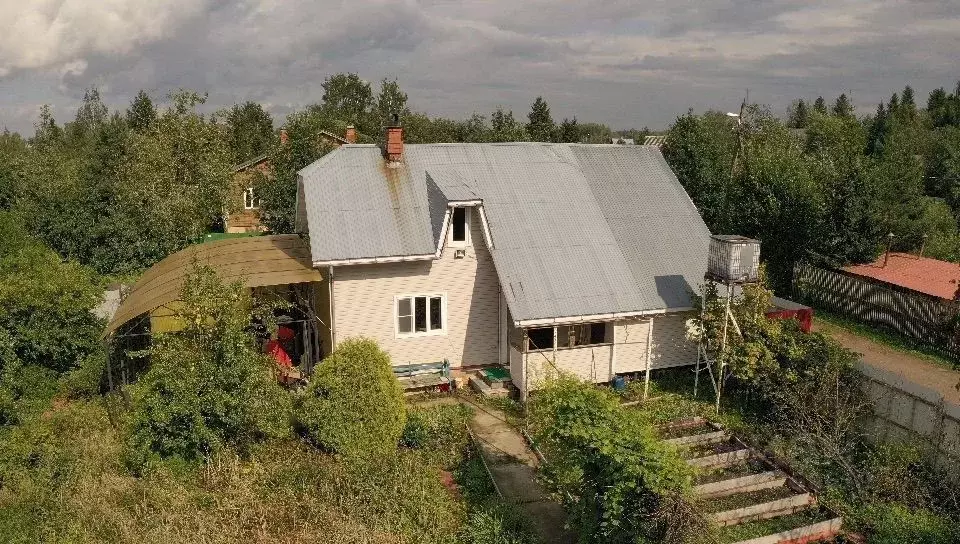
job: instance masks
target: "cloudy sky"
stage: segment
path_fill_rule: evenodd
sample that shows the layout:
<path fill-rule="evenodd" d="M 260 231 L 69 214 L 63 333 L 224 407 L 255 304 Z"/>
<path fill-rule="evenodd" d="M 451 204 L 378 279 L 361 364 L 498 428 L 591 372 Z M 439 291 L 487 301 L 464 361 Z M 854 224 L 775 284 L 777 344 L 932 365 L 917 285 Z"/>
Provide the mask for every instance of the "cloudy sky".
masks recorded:
<path fill-rule="evenodd" d="M 752 101 L 767 103 L 780 113 L 795 98 L 833 97 L 846 91 L 864 112 L 906 84 L 914 86 L 922 103 L 933 87 L 953 87 L 960 74 L 960 7 L 957 0 L 763 0 L 587 0 L 576 2 L 525 0 L 322 1 L 313 0 L 0 0 L 0 126 L 30 133 L 41 104 L 52 104 L 58 121 L 70 120 L 85 88 L 97 85 L 110 106 L 124 107 L 139 88 L 158 98 L 179 87 L 209 92 L 212 107 L 250 99 L 263 103 L 279 120 L 290 111 L 321 99 L 320 82 L 331 73 L 354 70 L 366 79 L 397 78 L 417 111 L 462 118 L 476 111 L 486 113 L 501 104 L 524 116 L 536 94 L 545 96 L 556 118 L 575 115 L 581 120 L 603 121 L 615 128 L 664 127 L 688 108 L 735 109 L 747 88 Z"/>

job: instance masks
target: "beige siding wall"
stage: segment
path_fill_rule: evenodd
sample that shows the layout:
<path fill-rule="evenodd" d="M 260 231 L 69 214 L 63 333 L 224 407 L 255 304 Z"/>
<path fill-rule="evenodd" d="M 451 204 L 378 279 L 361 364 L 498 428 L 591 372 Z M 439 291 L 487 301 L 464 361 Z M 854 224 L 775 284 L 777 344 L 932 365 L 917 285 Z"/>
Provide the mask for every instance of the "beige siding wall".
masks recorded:
<path fill-rule="evenodd" d="M 620 373 L 638 372 L 646 370 L 646 365 L 649 324 L 649 319 L 645 318 L 640 320 L 619 321 L 615 323 L 616 357 L 614 373 Z"/>
<path fill-rule="evenodd" d="M 455 259 L 455 248 L 444 247 L 440 260 L 336 267 L 334 271 L 334 296 L 335 302 L 334 331 L 337 342 L 356 336 L 366 336 L 377 340 L 391 356 L 394 364 L 402 364 L 439 361 L 447 357 L 453 366 L 491 364 L 498 363 L 498 281 L 489 252 L 485 246 L 478 214 L 474 213 L 471 223 L 471 246 L 466 248 L 466 258 Z M 434 294 L 445 293 L 447 327 L 444 335 L 398 338 L 395 331 L 394 299 L 399 295 Z"/>
<path fill-rule="evenodd" d="M 653 328 L 652 365 L 653 369 L 689 365 L 696 364 L 697 354 L 697 343 L 691 341 L 686 338 L 686 321 L 692 317 L 693 313 L 681 313 L 654 317 Z"/>

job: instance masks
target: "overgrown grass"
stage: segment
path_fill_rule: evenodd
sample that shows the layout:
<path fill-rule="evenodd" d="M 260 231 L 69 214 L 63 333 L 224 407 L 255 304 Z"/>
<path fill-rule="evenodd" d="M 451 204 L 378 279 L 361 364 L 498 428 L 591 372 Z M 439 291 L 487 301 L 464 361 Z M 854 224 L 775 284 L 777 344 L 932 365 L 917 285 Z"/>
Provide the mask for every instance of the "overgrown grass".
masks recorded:
<path fill-rule="evenodd" d="M 350 461 L 323 453 L 297 439 L 277 439 L 255 446 L 243 459 L 228 451 L 199 464 L 162 463 L 140 477 L 133 476 L 123 464 L 123 433 L 114 426 L 104 400 L 54 401 L 45 411 L 19 425 L 0 428 L 0 542 L 15 544 L 41 542 L 62 543 L 125 542 L 141 544 L 173 542 L 223 544 L 245 542 L 442 543 L 467 542 L 472 544 L 525 543 L 519 521 L 482 483 L 487 474 L 475 470 L 476 455 L 466 448 L 465 434 L 451 434 L 461 447 L 457 461 L 449 453 L 456 447 L 448 440 L 438 453 L 432 444 L 421 448 L 403 448 L 375 459 Z M 453 461 L 462 488 L 459 494 L 443 485 L 442 468 Z"/>
<path fill-rule="evenodd" d="M 833 330 L 839 329 L 855 335 L 863 337 L 898 351 L 956 371 L 960 366 L 960 361 L 956 361 L 931 347 L 918 341 L 892 331 L 867 325 L 834 313 L 817 308 L 815 316 L 815 323 L 820 331 L 828 334 Z"/>

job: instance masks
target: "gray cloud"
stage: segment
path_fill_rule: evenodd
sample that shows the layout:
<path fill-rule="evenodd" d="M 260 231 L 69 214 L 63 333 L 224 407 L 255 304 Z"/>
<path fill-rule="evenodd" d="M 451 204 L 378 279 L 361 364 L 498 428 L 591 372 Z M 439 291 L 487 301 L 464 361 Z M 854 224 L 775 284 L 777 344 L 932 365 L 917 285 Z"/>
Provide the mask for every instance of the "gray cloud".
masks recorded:
<path fill-rule="evenodd" d="M 110 105 L 124 108 L 137 89 L 145 89 L 158 99 L 180 86 L 210 92 L 209 109 L 249 99 L 261 101 L 278 117 L 321 98 L 320 83 L 328 74 L 352 70 L 371 80 L 397 77 L 415 108 L 439 115 L 462 117 L 503 105 L 525 115 L 534 96 L 544 94 L 557 117 L 570 116 L 607 123 L 615 127 L 664 126 L 688 108 L 734 108 L 748 87 L 752 98 L 781 112 L 792 99 L 850 92 L 865 112 L 908 83 L 922 96 L 936 86 L 952 87 L 957 74 L 954 52 L 960 49 L 960 10 L 949 0 L 818 0 L 810 2 L 719 0 L 678 0 L 671 2 L 624 0 L 586 0 L 581 2 L 404 0 L 399 1 L 213 0 L 0 0 L 5 17 L 0 23 L 0 124 L 28 133 L 42 103 L 51 103 L 59 120 L 69 120 L 85 88 L 96 84 Z"/>

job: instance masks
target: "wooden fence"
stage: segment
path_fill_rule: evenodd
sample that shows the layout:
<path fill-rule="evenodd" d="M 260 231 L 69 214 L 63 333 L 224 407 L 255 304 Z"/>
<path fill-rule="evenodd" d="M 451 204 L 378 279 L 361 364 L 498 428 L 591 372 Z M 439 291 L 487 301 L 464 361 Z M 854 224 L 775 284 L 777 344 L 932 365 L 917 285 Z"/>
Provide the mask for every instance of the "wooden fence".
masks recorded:
<path fill-rule="evenodd" d="M 960 303 L 941 299 L 878 280 L 840 271 L 823 269 L 801 262 L 794 268 L 793 283 L 793 296 L 798 301 L 836 313 L 863 323 L 882 327 L 911 338 L 957 360 L 960 360 L 960 345 L 957 338 L 955 324 L 960 312 Z"/>

